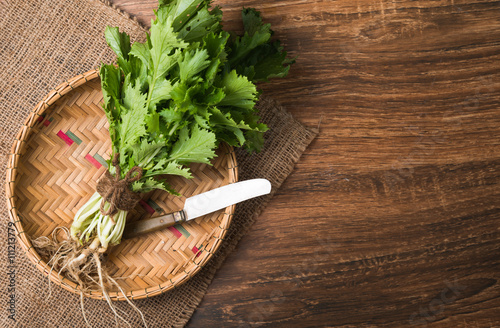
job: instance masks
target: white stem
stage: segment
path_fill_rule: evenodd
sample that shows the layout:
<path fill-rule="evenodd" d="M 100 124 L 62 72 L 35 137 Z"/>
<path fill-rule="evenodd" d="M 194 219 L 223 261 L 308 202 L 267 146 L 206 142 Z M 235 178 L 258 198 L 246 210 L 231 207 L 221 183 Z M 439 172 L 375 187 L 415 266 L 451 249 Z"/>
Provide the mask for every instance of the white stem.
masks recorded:
<path fill-rule="evenodd" d="M 124 229 L 128 211 L 118 210 L 113 219 L 107 215 L 103 215 L 100 210 L 101 203 L 104 199 L 96 192 L 89 200 L 78 212 L 71 227 L 71 235 L 73 239 L 82 243 L 86 243 L 90 240 L 95 241 L 96 237 L 99 240 L 101 247 L 98 251 L 105 252 L 110 244 L 118 244 L 121 240 Z M 75 259 L 75 263 L 79 263 L 88 256 L 84 254 Z M 104 210 L 110 209 L 110 203 L 104 202 Z"/>
<path fill-rule="evenodd" d="M 75 240 L 82 237 L 82 230 L 85 230 L 85 225 L 89 223 L 87 218 L 93 217 L 99 209 L 101 201 L 102 201 L 102 197 L 96 191 L 92 196 L 87 203 L 86 203 L 79 209 L 75 215 L 71 228 L 71 237 Z"/>
<path fill-rule="evenodd" d="M 70 265 L 74 267 L 77 267 L 84 263 L 87 258 L 90 254 L 91 252 L 96 251 L 100 244 L 99 238 L 95 238 L 88 248 L 84 249 L 80 255 L 78 257 L 71 261 Z"/>

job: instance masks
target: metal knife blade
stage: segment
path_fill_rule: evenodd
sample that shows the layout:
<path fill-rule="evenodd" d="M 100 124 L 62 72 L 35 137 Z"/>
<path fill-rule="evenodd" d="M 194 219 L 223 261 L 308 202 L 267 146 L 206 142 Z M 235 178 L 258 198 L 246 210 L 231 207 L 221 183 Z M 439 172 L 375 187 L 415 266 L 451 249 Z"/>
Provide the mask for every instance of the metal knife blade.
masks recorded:
<path fill-rule="evenodd" d="M 253 179 L 231 184 L 218 188 L 191 197 L 185 200 L 184 210 L 186 214 L 186 220 L 190 220 L 207 214 L 240 202 L 269 193 L 271 189 L 271 185 L 269 181 L 265 179 Z"/>
<path fill-rule="evenodd" d="M 227 207 L 234 204 L 253 198 L 264 195 L 269 194 L 271 190 L 271 185 L 269 181 L 265 179 L 252 179 L 231 184 L 218 188 L 187 198 L 184 205 L 184 209 L 180 211 L 149 219 L 137 221 L 126 225 L 122 239 L 128 239 L 146 233 L 155 231 L 205 215 Z"/>

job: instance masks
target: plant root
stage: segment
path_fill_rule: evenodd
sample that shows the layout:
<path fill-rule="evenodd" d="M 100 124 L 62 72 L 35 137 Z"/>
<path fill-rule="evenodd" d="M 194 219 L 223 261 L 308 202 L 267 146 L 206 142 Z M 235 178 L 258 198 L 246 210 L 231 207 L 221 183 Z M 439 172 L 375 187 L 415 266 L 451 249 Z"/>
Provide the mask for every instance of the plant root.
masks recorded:
<path fill-rule="evenodd" d="M 51 238 L 43 236 L 32 240 L 33 245 L 42 258 L 49 259 L 47 263 L 50 267 L 49 275 L 55 270 L 61 275 L 76 283 L 79 287 L 80 298 L 80 302 L 83 318 L 88 328 L 92 326 L 85 316 L 84 301 L 84 296 L 92 292 L 100 292 L 114 314 L 118 325 L 118 318 L 130 327 L 130 323 L 122 316 L 118 314 L 117 309 L 112 300 L 109 294 L 110 288 L 117 288 L 136 312 L 140 315 L 144 325 L 147 328 L 146 322 L 142 312 L 133 303 L 127 296 L 116 280 L 121 278 L 112 278 L 107 272 L 106 267 L 102 266 L 103 258 L 103 253 L 97 238 L 90 243 L 82 245 L 71 238 L 69 230 L 65 227 L 57 227 L 52 233 Z M 63 231 L 66 238 L 59 242 L 57 235 L 59 231 Z M 49 298 L 51 295 L 51 281 L 49 277 Z"/>

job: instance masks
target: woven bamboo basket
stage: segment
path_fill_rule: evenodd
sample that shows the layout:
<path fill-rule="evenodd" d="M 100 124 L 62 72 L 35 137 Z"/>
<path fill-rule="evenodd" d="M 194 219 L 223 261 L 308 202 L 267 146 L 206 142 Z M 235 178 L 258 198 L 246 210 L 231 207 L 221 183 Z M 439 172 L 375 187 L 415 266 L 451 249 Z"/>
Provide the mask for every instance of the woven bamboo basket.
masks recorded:
<path fill-rule="evenodd" d="M 46 96 L 35 108 L 22 127 L 13 145 L 8 163 L 6 189 L 9 214 L 18 232 L 18 240 L 30 260 L 53 282 L 72 292 L 80 293 L 79 286 L 64 276 L 58 274 L 47 265 L 48 259 L 40 257 L 30 240 L 42 236 L 50 236 L 54 228 L 61 226 L 69 227 L 76 212 L 94 193 L 97 180 L 106 170 L 111 147 L 108 131 L 108 123 L 101 106 L 102 96 L 98 71 L 93 70 L 64 82 Z M 140 299 L 164 293 L 186 282 L 206 264 L 220 245 L 228 229 L 234 210 L 234 205 L 225 209 L 167 229 L 126 240 L 108 250 L 106 265 L 112 277 L 122 277 L 118 281 L 128 299 Z M 184 198 L 237 181 L 237 169 L 235 155 L 231 147 L 222 144 L 212 165 L 193 164 L 191 168 L 194 179 L 171 176 L 169 181 L 184 197 L 172 196 L 163 191 L 155 191 L 144 195 L 140 203 L 127 217 L 128 222 L 156 216 L 183 209 Z M 110 295 L 113 300 L 125 300 L 123 294 L 117 290 L 112 290 Z M 85 295 L 92 298 L 103 299 L 102 293 L 92 292 Z"/>

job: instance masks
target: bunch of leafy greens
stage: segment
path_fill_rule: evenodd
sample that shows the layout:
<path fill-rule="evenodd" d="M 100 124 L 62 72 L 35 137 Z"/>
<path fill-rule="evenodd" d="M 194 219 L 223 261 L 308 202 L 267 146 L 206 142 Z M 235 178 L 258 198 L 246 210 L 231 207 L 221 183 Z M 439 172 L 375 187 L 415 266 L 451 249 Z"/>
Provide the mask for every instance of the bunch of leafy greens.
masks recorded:
<path fill-rule="evenodd" d="M 222 13 L 218 7 L 210 8 L 209 0 L 162 0 L 160 4 L 145 43 L 130 44 L 130 36 L 114 27 L 108 27 L 105 31 L 106 42 L 117 55 L 117 65 L 102 65 L 100 71 L 105 113 L 109 122 L 109 131 L 112 143 L 112 158 L 119 153 L 119 163 L 122 179 L 135 166 L 142 168 L 143 176 L 129 187 L 132 191 L 140 193 L 160 189 L 177 194 L 162 176 L 175 175 L 190 178 L 191 174 L 187 165 L 191 163 L 210 163 L 220 142 L 239 147 L 244 146 L 250 151 L 259 151 L 263 143 L 263 133 L 268 127 L 259 121 L 255 107 L 258 95 L 255 83 L 286 75 L 293 60 L 288 59 L 279 42 L 271 42 L 271 25 L 263 23 L 259 12 L 249 8 L 242 11 L 244 34 L 240 36 L 232 36 L 221 28 Z M 118 244 L 121 240 L 128 211 L 119 210 L 115 216 L 103 215 L 99 209 L 103 201 L 102 197 L 96 192 L 76 214 L 71 229 L 71 238 L 82 243 L 91 242 L 90 249 L 106 250 L 109 244 Z M 86 256 L 83 251 L 74 264 L 84 263 Z M 111 206 L 106 200 L 103 206 L 106 211 Z M 116 174 L 115 168 L 109 165 L 110 174 Z"/>
<path fill-rule="evenodd" d="M 158 9 L 146 42 L 130 44 L 130 37 L 116 28 L 108 27 L 105 32 L 107 42 L 117 56 L 117 66 L 103 65 L 100 70 L 105 109 L 108 120 L 113 152 L 120 154 L 120 164 L 122 175 L 136 165 L 144 170 L 144 176 L 132 185 L 132 191 L 147 192 L 153 189 L 163 189 L 172 193 L 176 192 L 163 180 L 158 180 L 153 177 L 166 174 L 190 178 L 190 171 L 184 165 L 194 162 L 207 163 L 215 156 L 214 150 L 221 140 L 233 146 L 244 146 L 251 151 L 261 149 L 266 125 L 258 122 L 255 106 L 259 96 L 254 82 L 264 81 L 272 77 L 282 77 L 286 75 L 292 60 L 288 59 L 279 42 L 272 43 L 270 24 L 263 24 L 260 13 L 252 9 L 243 9 L 242 15 L 245 33 L 241 36 L 231 37 L 221 26 L 222 13 L 218 7 L 209 10 L 209 1 L 197 0 L 162 1 Z"/>
<path fill-rule="evenodd" d="M 132 304 L 115 279 L 108 274 L 102 264 L 101 255 L 112 245 L 120 243 L 129 211 L 115 208 L 117 197 L 127 191 L 125 184 L 134 181 L 129 187 L 133 192 L 141 193 L 161 189 L 177 194 L 162 177 L 175 174 L 190 179 L 189 163 L 210 163 L 220 142 L 258 152 L 263 143 L 263 133 L 268 127 L 260 122 L 254 107 L 259 95 L 255 83 L 286 75 L 293 60 L 288 59 L 279 42 L 271 42 L 271 25 L 263 23 L 259 13 L 253 9 L 243 9 L 244 35 L 232 36 L 221 28 L 222 13 L 218 7 L 210 8 L 209 0 L 161 0 L 146 42 L 131 44 L 129 36 L 112 27 L 105 29 L 105 39 L 117 56 L 117 65 L 102 65 L 100 71 L 104 108 L 109 124 L 109 131 L 112 143 L 112 153 L 106 178 L 115 175 L 115 188 L 105 194 L 111 203 L 97 192 L 77 211 L 70 229 L 71 238 L 59 241 L 56 229 L 52 241 L 44 236 L 32 241 L 38 250 L 50 255 L 49 265 L 79 285 L 83 311 L 83 295 L 97 288 L 109 304 L 116 317 L 126 321 L 115 309 L 108 291 L 109 286 L 117 287 L 146 323 L 139 309 Z M 136 175 L 129 179 L 133 171 Z"/>

